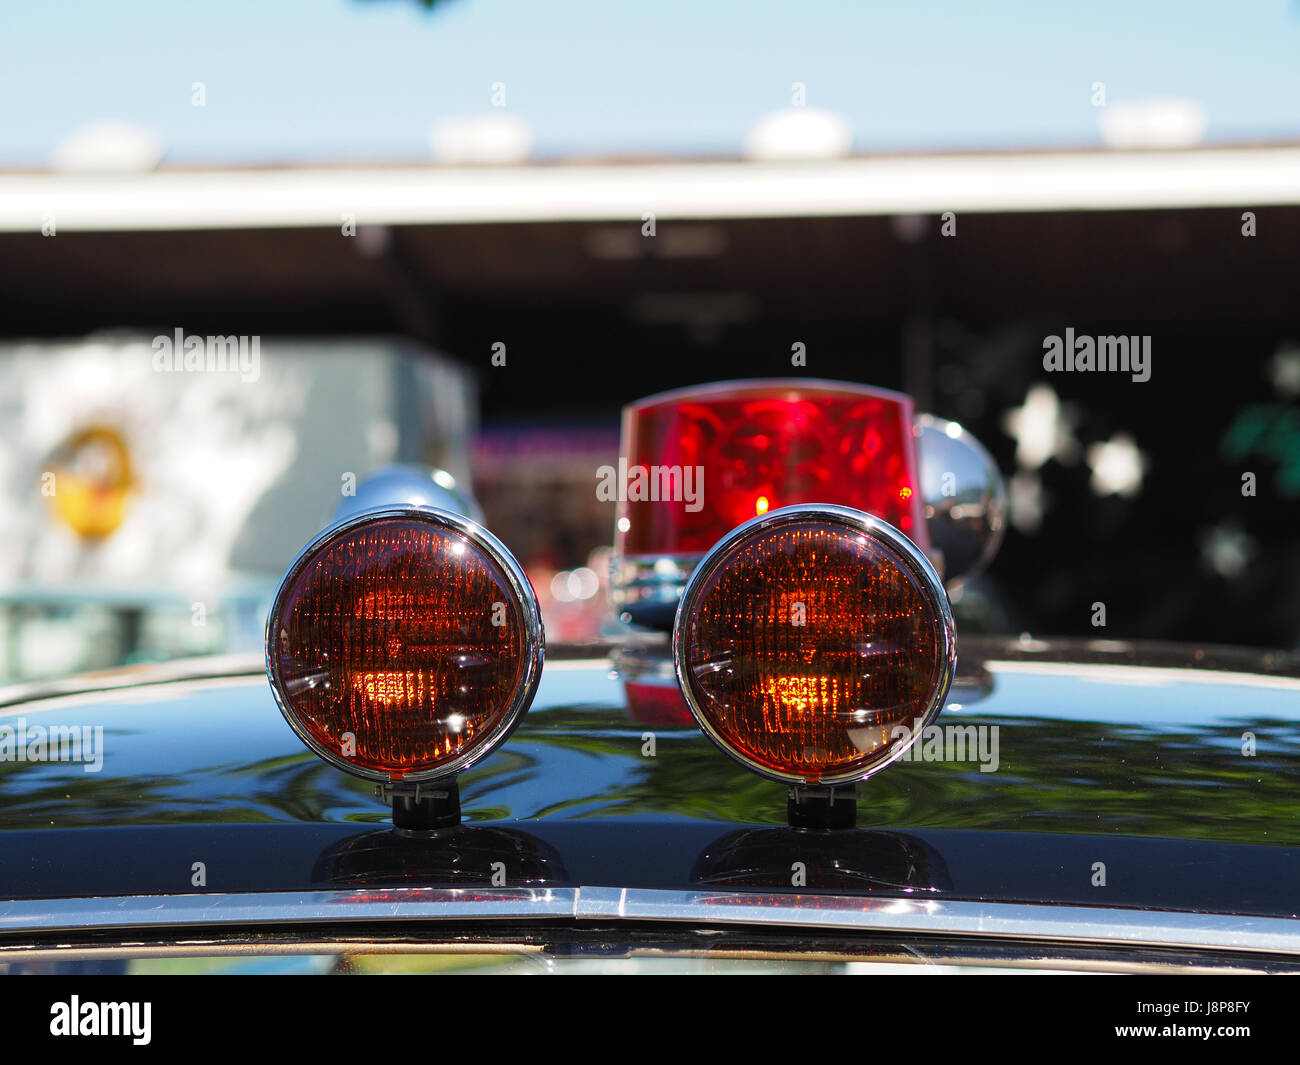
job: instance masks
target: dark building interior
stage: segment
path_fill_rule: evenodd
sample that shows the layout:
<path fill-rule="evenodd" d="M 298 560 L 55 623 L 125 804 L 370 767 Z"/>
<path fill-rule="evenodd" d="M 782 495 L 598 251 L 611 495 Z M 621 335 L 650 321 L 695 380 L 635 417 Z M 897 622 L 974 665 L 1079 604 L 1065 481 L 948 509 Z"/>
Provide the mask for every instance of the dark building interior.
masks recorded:
<path fill-rule="evenodd" d="M 7 337 L 71 337 L 118 329 L 305 336 L 410 335 L 478 369 L 485 439 L 498 441 L 497 454 L 531 437 L 579 440 L 557 485 L 582 503 L 561 508 L 549 486 L 529 502 L 529 521 L 548 521 L 554 565 L 575 565 L 612 534 L 612 520 L 582 487 L 602 449 L 616 450 L 621 405 L 668 388 L 732 378 L 799 376 L 848 380 L 908 391 L 921 409 L 962 422 L 991 450 L 1008 480 L 1019 474 L 1030 514 L 1013 524 L 988 576 L 969 592 L 985 627 L 1011 631 L 1295 647 L 1300 643 L 1300 545 L 1295 534 L 1300 484 L 1300 367 L 1295 248 L 1300 247 L 1300 207 L 1260 208 L 1254 237 L 1244 233 L 1238 208 L 962 214 L 955 236 L 942 236 L 938 216 L 660 222 L 654 238 L 641 236 L 641 222 L 408 226 L 362 231 L 355 240 L 313 228 L 0 235 L 0 326 Z M 1147 382 L 1116 373 L 1045 373 L 1043 339 L 1069 327 L 1078 333 L 1150 336 L 1152 364 Z M 1038 466 L 1022 468 L 1006 417 L 1045 383 L 1059 399 L 1073 443 Z M 1145 460 L 1139 487 L 1125 496 L 1095 490 L 1087 451 L 1121 435 L 1132 439 Z M 510 541 L 512 492 L 485 497 L 489 520 Z M 795 343 L 806 346 L 806 368 L 790 365 Z M 493 344 L 505 344 L 506 366 L 491 366 Z M 1098 601 L 1108 607 L 1104 630 L 1091 623 Z M 1243 494 L 1244 473 L 1255 473 L 1255 495 Z"/>

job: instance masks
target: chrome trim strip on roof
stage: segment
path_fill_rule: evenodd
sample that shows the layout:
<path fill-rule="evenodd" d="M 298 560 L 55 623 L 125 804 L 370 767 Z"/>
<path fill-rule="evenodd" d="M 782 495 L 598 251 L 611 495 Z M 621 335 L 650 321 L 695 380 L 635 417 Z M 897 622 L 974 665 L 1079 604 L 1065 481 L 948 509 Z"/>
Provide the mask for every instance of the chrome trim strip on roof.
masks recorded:
<path fill-rule="evenodd" d="M 202 656 L 117 667 L 113 669 L 40 680 L 18 682 L 0 687 L 0 707 L 17 706 L 34 701 L 89 694 L 102 694 L 107 697 L 142 686 L 259 675 L 265 677 L 264 653 L 250 652 L 221 655 Z"/>
<path fill-rule="evenodd" d="M 1144 665 L 1127 663 L 1040 661 L 988 658 L 983 661 L 984 668 L 993 673 L 1047 675 L 1116 684 L 1157 684 L 1182 683 L 1220 684 L 1300 691 L 1300 678 L 1282 675 L 1250 673 L 1225 669 L 1212 670 L 1197 666 Z"/>
<path fill-rule="evenodd" d="M 578 888 L 505 889 L 358 888 L 299 892 L 270 892 L 18 900 L 0 902 L 0 944 L 13 933 L 115 929 L 152 929 L 193 926 L 303 924 L 431 919 L 448 921 L 466 918 L 525 920 L 574 917 Z"/>
<path fill-rule="evenodd" d="M 1152 911 L 1117 908 L 823 895 L 629 889 L 605 887 L 560 887 L 556 888 L 388 888 L 299 892 L 16 900 L 0 902 L 0 950 L 8 939 L 43 933 L 232 926 L 305 925 L 406 920 L 447 922 L 463 920 L 666 922 L 696 925 L 753 926 L 898 935 L 973 937 L 1125 947 L 1159 947 L 1300 956 L 1300 919 Z"/>

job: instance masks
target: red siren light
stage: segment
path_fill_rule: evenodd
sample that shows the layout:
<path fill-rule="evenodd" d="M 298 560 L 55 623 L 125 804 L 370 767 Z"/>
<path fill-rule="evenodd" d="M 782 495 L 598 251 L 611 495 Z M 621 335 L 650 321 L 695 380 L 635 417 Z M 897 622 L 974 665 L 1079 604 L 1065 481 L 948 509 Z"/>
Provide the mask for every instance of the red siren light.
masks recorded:
<path fill-rule="evenodd" d="M 675 391 L 643 399 L 624 409 L 613 573 L 615 602 L 634 616 L 670 615 L 695 564 L 721 537 L 743 522 L 794 504 L 815 503 L 839 505 L 872 514 L 900 530 L 924 550 L 930 547 L 919 484 L 912 401 L 907 395 L 860 385 L 825 381 L 768 381 L 724 383 Z"/>

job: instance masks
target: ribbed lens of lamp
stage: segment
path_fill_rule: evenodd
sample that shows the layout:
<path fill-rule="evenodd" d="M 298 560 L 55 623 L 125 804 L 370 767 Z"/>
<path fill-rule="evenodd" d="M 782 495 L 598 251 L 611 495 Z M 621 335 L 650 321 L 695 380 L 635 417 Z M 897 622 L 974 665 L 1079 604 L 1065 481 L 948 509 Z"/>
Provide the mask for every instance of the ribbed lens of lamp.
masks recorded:
<path fill-rule="evenodd" d="M 299 732 L 337 762 L 371 775 L 426 775 L 466 755 L 498 734 L 527 670 L 531 650 L 523 611 L 506 571 L 474 539 L 460 531 L 421 519 L 391 518 L 357 525 L 326 541 L 299 563 L 277 599 L 269 647 L 272 679 Z"/>
<path fill-rule="evenodd" d="M 905 725 L 909 734 L 935 710 L 936 692 L 946 691 L 951 669 L 951 625 L 933 591 L 890 545 L 857 528 L 832 520 L 802 520 L 758 529 L 704 562 L 687 592 L 677 624 L 679 678 L 700 724 L 725 748 L 757 770 L 782 779 L 835 783 L 862 778 L 891 759 L 907 739 L 895 727 Z"/>

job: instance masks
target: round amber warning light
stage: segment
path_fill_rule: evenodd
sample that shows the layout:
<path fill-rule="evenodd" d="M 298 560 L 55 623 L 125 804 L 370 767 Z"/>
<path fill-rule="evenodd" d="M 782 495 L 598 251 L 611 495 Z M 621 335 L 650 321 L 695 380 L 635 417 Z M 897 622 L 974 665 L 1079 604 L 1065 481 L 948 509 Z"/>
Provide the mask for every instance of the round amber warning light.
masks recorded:
<path fill-rule="evenodd" d="M 940 579 L 921 550 L 893 526 L 855 509 L 817 504 L 786 507 L 748 521 L 727 535 L 705 556 L 688 583 L 676 616 L 672 644 L 678 679 L 690 710 L 705 733 L 728 754 L 763 776 L 791 783 L 834 785 L 863 779 L 902 755 L 941 708 L 953 676 L 956 648 L 951 610 Z"/>
<path fill-rule="evenodd" d="M 544 638 L 535 594 L 521 568 L 503 545 L 473 521 L 438 510 L 404 508 L 361 515 L 323 533 L 304 550 L 281 584 L 268 619 L 266 668 L 282 712 L 299 737 L 322 758 L 356 775 L 380 781 L 437 779 L 459 772 L 503 742 L 530 703 L 540 677 Z"/>

